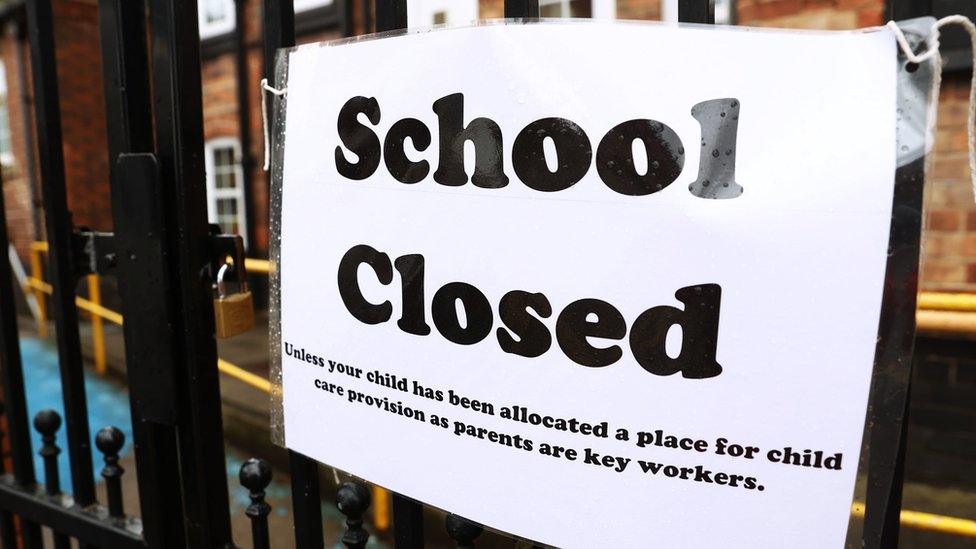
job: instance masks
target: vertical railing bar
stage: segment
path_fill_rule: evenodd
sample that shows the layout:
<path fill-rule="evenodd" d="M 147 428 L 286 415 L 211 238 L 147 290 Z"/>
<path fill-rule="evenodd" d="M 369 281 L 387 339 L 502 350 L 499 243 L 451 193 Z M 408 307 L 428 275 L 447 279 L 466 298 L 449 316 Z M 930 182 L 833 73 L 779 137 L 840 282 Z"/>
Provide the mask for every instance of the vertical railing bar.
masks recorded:
<path fill-rule="evenodd" d="M 13 548 L 17 547 L 16 528 L 13 515 L 10 511 L 2 510 L 0 513 L 0 547 L 7 548 Z M 0 182 L 0 246 L 6 249 L 7 243 L 7 238 L 5 230 L 5 217 L 2 187 L 2 182 Z M 6 474 L 6 468 L 5 459 L 0 454 L 0 475 Z M 4 403 L 0 400 L 0 417 L 4 416 L 5 410 Z M 4 296 L 0 295 L 0 308 L 13 304 L 2 301 Z M 0 429 L 0 448 L 2 448 L 5 433 Z M 7 269 L 7 278 L 9 278 L 9 268 L 6 261 L 0 269 Z M 0 273 L 0 284 L 4 284 L 4 276 Z M 0 342 L 0 357 L 3 357 L 2 350 L 2 342 Z"/>
<path fill-rule="evenodd" d="M 507 18 L 534 18 L 539 17 L 539 0 L 505 0 L 504 5 L 504 16 Z"/>
<path fill-rule="evenodd" d="M 933 0 L 888 0 L 885 2 L 887 15 L 886 19 L 897 21 L 919 17 L 929 16 L 933 14 L 932 4 Z"/>
<path fill-rule="evenodd" d="M 423 516 L 423 505 L 399 494 L 393 492 L 392 499 L 394 534 L 395 546 L 399 549 L 418 549 L 424 547 Z M 407 0 L 376 0 L 376 32 L 407 28 L 408 24 L 407 15 Z"/>
<path fill-rule="evenodd" d="M 298 547 L 320 548 L 324 546 L 321 510 L 321 501 L 316 462 L 294 451 L 289 451 L 289 459 L 296 545 Z M 292 0 L 263 0 L 263 31 L 264 77 L 271 83 L 275 83 L 275 66 L 278 49 L 295 46 L 294 4 Z M 268 117 L 271 121 L 271 127 L 276 127 L 276 110 L 270 101 Z M 340 8 L 344 31 L 346 11 Z"/>
<path fill-rule="evenodd" d="M 376 15 L 376 32 L 380 32 L 407 28 L 408 23 L 407 18 L 407 0 L 376 0 L 375 5 Z"/>
<path fill-rule="evenodd" d="M 714 3 L 710 0 L 678 0 L 678 21 L 687 23 L 714 24 Z"/>
<path fill-rule="evenodd" d="M 171 350 L 175 345 L 168 294 L 170 290 L 152 261 L 161 256 L 162 215 L 146 215 L 146 209 L 134 206 L 134 200 L 158 204 L 157 180 L 123 176 L 116 163 L 122 153 L 151 152 L 153 148 L 153 128 L 144 3 L 125 0 L 99 0 L 99 17 L 106 110 L 109 161 L 112 211 L 116 240 L 133 254 L 118 257 L 117 283 L 126 322 L 123 326 L 137 479 L 144 538 L 150 548 L 185 546 L 178 457 L 175 441 L 176 392 L 174 376 L 177 365 Z M 162 211 L 158 205 L 150 211 Z M 109 504 L 113 501 L 110 487 Z"/>
<path fill-rule="evenodd" d="M 246 16 L 247 0 L 235 0 L 236 22 L 234 32 L 235 54 L 235 80 L 237 107 L 238 131 L 241 153 L 239 160 L 242 168 L 242 185 L 244 192 L 244 207 L 248 252 L 253 251 L 256 239 L 253 191 L 253 177 L 254 161 L 251 148 L 250 88 L 252 84 L 249 77 L 247 48 L 245 32 L 246 28 L 245 21 Z"/>
<path fill-rule="evenodd" d="M 338 15 L 340 24 L 341 34 L 344 37 L 348 37 L 353 36 L 355 32 L 354 29 L 353 6 L 352 4 L 353 0 L 339 0 Z"/>
<path fill-rule="evenodd" d="M 865 508 L 861 545 L 870 548 L 890 548 L 898 545 L 911 391 L 912 357 L 914 353 L 914 317 L 917 287 L 925 178 L 924 159 L 918 159 L 897 169 L 895 173 L 894 208 L 890 232 L 892 240 L 899 234 L 898 244 L 889 244 L 889 253 L 882 309 L 904 314 L 883 315 L 875 358 L 876 369 L 872 383 L 868 417 L 870 423 Z M 892 20 L 899 20 L 932 15 L 932 0 L 890 0 L 888 6 Z M 898 325 L 900 318 L 912 318 L 905 326 Z M 884 371 L 877 371 L 878 364 L 884 365 Z M 904 375 L 904 387 L 899 375 Z"/>
<path fill-rule="evenodd" d="M 197 2 L 193 0 L 151 0 L 152 66 L 156 146 L 163 191 L 166 261 L 164 269 L 175 290 L 168 298 L 179 314 L 174 315 L 176 344 L 172 351 L 179 366 L 180 426 L 177 431 L 188 545 L 209 547 L 232 545 L 222 417 L 212 299 L 211 254 L 204 165 L 202 84 Z"/>
<path fill-rule="evenodd" d="M 4 260 L 0 262 L 0 382 L 2 382 L 3 404 L 6 410 L 14 479 L 22 486 L 28 487 L 37 484 L 33 462 L 31 435 L 26 400 L 22 362 L 20 351 L 13 283 L 9 261 Z M 37 524 L 20 520 L 25 547 L 33 549 L 41 546 L 42 541 L 40 529 Z M 7 250 L 9 245 L 7 228 L 4 195 L 0 178 L 0 250 Z M 4 520 L 4 529 L 8 521 Z"/>
<path fill-rule="evenodd" d="M 320 549 L 324 547 L 324 543 L 322 523 L 321 500 L 317 462 L 299 453 L 289 450 L 289 462 L 294 520 L 296 547 L 315 549 Z"/>
<path fill-rule="evenodd" d="M 73 496 L 78 505 L 87 506 L 96 501 L 91 447 L 77 311 L 75 304 L 77 278 L 73 268 L 72 253 L 73 228 L 67 203 L 58 87 L 51 0 L 27 1 L 28 28 L 37 133 L 37 146 L 48 239 L 53 303 L 67 434 Z"/>
<path fill-rule="evenodd" d="M 363 20 L 362 34 L 368 34 L 373 32 L 374 30 L 370 0 L 361 0 L 360 4 L 362 12 Z"/>
<path fill-rule="evenodd" d="M 272 86 L 276 82 L 275 67 L 277 52 L 280 48 L 290 48 L 296 45 L 293 0 L 262 0 L 263 76 Z M 277 128 L 277 110 L 274 106 L 276 101 L 266 101 L 268 110 L 265 114 L 271 128 Z M 277 140 L 272 134 L 268 142 L 273 150 Z M 271 212 L 271 197 L 274 193 L 268 191 L 268 211 Z M 264 151 L 264 155 L 272 155 L 272 151 Z M 263 89 L 260 93 L 266 93 Z"/>
<path fill-rule="evenodd" d="M 278 49 L 293 47 L 295 43 L 294 5 L 293 0 L 263 0 L 263 53 L 264 59 L 263 74 L 269 83 L 274 83 L 276 54 Z M 274 114 L 274 109 L 269 105 L 270 114 Z M 276 127 L 273 122 L 270 127 Z"/>

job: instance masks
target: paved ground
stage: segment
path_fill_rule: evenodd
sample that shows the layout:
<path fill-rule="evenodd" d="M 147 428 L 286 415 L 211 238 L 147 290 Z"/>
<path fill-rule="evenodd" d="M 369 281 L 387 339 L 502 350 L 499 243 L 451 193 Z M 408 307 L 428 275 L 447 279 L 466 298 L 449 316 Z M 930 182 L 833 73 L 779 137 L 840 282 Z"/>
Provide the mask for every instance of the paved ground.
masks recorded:
<path fill-rule="evenodd" d="M 283 471 L 287 470 L 284 452 L 271 443 L 268 427 L 268 397 L 260 391 L 227 376 L 221 376 L 221 383 L 227 444 L 227 476 L 232 508 L 235 541 L 243 547 L 250 547 L 250 525 L 243 513 L 248 501 L 246 491 L 238 485 L 237 474 L 241 463 L 249 456 L 258 456 L 273 462 L 276 479 L 268 491 L 268 500 L 274 508 L 271 517 L 271 529 L 274 547 L 288 547 L 292 545 L 292 530 L 289 480 Z M 954 488 L 936 487 L 906 479 L 903 508 L 976 520 L 976 492 Z M 258 375 L 268 376 L 266 318 L 259 318 L 259 326 L 247 334 L 219 343 L 219 353 L 222 358 Z M 900 546 L 904 548 L 975 548 L 976 541 L 904 528 Z M 335 483 L 332 471 L 322 467 L 323 504 L 327 547 L 336 545 L 343 529 L 342 518 L 332 503 Z M 117 380 L 124 379 L 124 359 L 121 329 L 108 324 L 106 341 L 111 374 Z M 138 515 L 137 493 L 132 456 L 130 451 L 122 460 L 127 472 L 124 485 L 127 511 Z M 443 534 L 443 516 L 431 511 L 426 518 L 429 546 L 449 546 L 449 541 Z M 479 541 L 478 547 L 512 547 L 512 541 L 486 533 Z M 371 546 L 383 546 L 389 542 L 389 533 L 379 532 L 368 526 L 373 535 Z M 82 338 L 86 354 L 90 354 L 90 336 L 87 325 L 83 324 Z M 123 384 L 114 383 L 119 398 L 125 399 Z M 28 338 L 33 328 L 25 326 Z"/>

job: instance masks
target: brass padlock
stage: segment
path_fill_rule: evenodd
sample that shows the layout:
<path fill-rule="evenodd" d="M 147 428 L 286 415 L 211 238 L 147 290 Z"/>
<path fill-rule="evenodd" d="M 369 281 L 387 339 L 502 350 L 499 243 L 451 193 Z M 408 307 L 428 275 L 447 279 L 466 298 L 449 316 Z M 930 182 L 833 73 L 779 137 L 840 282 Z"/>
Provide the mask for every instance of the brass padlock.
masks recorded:
<path fill-rule="evenodd" d="M 225 278 L 227 271 L 231 268 L 231 264 L 225 264 L 220 267 L 217 277 L 217 295 L 214 299 L 214 305 L 216 336 L 221 339 L 233 337 L 249 330 L 254 326 L 254 311 L 252 294 L 247 288 L 246 277 L 240 276 L 240 291 L 232 294 L 227 293 Z"/>

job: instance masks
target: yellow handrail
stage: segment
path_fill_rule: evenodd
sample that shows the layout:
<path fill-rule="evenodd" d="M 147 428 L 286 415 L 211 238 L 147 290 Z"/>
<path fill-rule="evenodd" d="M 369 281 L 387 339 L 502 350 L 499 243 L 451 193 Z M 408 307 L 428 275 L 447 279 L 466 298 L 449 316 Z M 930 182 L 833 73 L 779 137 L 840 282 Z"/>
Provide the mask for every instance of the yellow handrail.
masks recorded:
<path fill-rule="evenodd" d="M 972 520 L 914 511 L 908 510 L 902 510 L 900 514 L 900 524 L 910 528 L 947 534 L 961 537 L 976 538 L 976 521 Z M 852 516 L 863 519 L 865 512 L 864 503 L 856 502 L 852 506 Z"/>
<path fill-rule="evenodd" d="M 219 371 L 242 382 L 266 393 L 270 394 L 271 390 L 271 384 L 269 380 L 248 371 L 234 364 L 219 358 L 217 362 Z"/>
<path fill-rule="evenodd" d="M 966 293 L 919 292 L 917 309 L 932 310 L 969 312 L 976 312 L 976 294 Z"/>
<path fill-rule="evenodd" d="M 271 262 L 265 259 L 251 258 L 245 258 L 245 264 L 247 271 L 260 273 L 269 274 L 271 270 Z"/>

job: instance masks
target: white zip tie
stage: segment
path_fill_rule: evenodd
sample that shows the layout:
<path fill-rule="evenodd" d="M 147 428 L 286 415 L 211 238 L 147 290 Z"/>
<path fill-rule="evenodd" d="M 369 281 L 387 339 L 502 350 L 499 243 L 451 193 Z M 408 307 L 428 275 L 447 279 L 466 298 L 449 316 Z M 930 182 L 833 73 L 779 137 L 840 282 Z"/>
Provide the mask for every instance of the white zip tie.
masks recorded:
<path fill-rule="evenodd" d="M 261 89 L 261 104 L 263 127 L 264 149 L 264 159 L 263 170 L 267 172 L 270 168 L 271 156 L 270 131 L 267 111 L 266 94 L 270 93 L 276 96 L 284 96 L 287 92 L 287 88 L 279 89 L 273 87 L 268 84 L 267 78 L 263 78 L 260 83 Z"/>
<path fill-rule="evenodd" d="M 886 26 L 892 31 L 902 51 L 910 62 L 921 64 L 933 58 L 941 60 L 939 52 L 940 29 L 944 26 L 955 24 L 962 26 L 969 34 L 971 42 L 973 76 L 971 82 L 969 100 L 967 136 L 970 174 L 974 195 L 976 201 L 976 25 L 967 17 L 960 15 L 951 15 L 940 19 L 933 24 L 931 31 L 932 46 L 929 50 L 917 55 L 913 51 L 900 27 L 893 21 L 889 21 Z M 930 127 L 934 126 L 941 81 L 941 64 L 936 68 L 933 84 L 932 97 L 928 123 Z"/>

